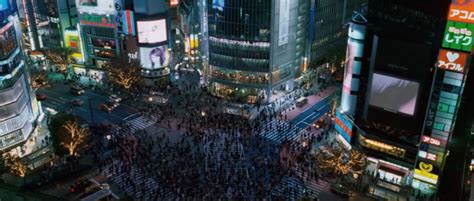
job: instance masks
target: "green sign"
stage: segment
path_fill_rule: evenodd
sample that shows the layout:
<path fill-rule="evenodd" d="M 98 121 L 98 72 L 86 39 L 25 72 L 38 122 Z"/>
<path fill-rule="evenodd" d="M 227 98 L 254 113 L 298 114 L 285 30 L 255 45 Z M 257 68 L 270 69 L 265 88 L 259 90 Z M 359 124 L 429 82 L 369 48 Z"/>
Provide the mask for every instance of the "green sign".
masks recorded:
<path fill-rule="evenodd" d="M 103 15 L 87 14 L 83 14 L 79 16 L 80 20 L 80 23 L 85 25 L 100 26 L 109 27 L 113 27 L 115 26 L 114 21 L 113 21 L 111 16 Z"/>
<path fill-rule="evenodd" d="M 473 43 L 474 24 L 468 24 L 460 22 L 448 21 L 446 25 L 446 27 L 443 39 L 442 47 L 471 52 Z"/>

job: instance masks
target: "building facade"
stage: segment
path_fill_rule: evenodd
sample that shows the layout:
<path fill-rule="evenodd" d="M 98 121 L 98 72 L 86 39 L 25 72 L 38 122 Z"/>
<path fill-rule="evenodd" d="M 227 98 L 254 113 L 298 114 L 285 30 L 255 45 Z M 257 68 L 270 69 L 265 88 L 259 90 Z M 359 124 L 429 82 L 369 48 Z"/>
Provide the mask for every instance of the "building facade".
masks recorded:
<path fill-rule="evenodd" d="M 309 31 L 309 61 L 310 66 L 317 66 L 325 62 L 328 62 L 328 58 L 335 55 L 338 52 L 343 52 L 346 45 L 347 37 L 347 23 L 350 21 L 353 11 L 361 7 L 368 0 L 311 0 L 310 18 L 309 25 L 311 31 Z"/>
<path fill-rule="evenodd" d="M 17 5 L 8 3 L 4 1 L 0 10 L 0 33 L 1 37 L 0 60 L 0 150 L 19 157 L 32 169 L 37 167 L 47 162 L 50 158 L 51 147 L 47 143 L 49 132 L 45 123 L 45 117 L 30 85 L 27 69 L 24 59 L 23 51 L 21 47 L 21 31 L 19 20 L 17 13 Z"/>
<path fill-rule="evenodd" d="M 454 11 L 449 11 L 451 1 L 439 1 L 428 4 L 421 1 L 410 1 L 400 0 L 382 1 L 370 0 L 367 7 L 354 15 L 349 27 L 347 46 L 346 62 L 340 108 L 336 117 L 336 129 L 340 140 L 350 147 L 364 151 L 369 157 L 367 171 L 373 179 L 368 188 L 368 194 L 380 198 L 391 200 L 408 200 L 413 191 L 431 196 L 436 196 L 443 172 L 445 158 L 447 157 L 447 148 L 453 135 L 457 115 L 463 93 L 468 70 L 472 36 L 469 34 L 463 35 L 464 42 L 452 40 L 453 34 L 449 31 L 469 26 L 451 21 L 447 16 Z M 470 33 L 470 27 L 463 30 Z"/>
<path fill-rule="evenodd" d="M 306 41 L 305 26 L 309 5 L 308 1 L 291 1 L 287 0 L 273 1 L 269 0 L 259 1 L 232 1 L 210 0 L 203 3 L 207 9 L 207 17 L 203 27 L 207 27 L 207 33 L 208 53 L 208 65 L 205 71 L 209 81 L 209 88 L 212 94 L 233 102 L 254 104 L 258 103 L 263 104 L 272 102 L 276 96 L 293 90 L 295 77 L 300 74 L 304 53 L 304 41 Z"/>
<path fill-rule="evenodd" d="M 89 77 L 96 82 L 104 82 L 106 79 L 106 74 L 102 69 L 104 64 L 116 56 L 122 53 L 123 36 L 121 35 L 123 22 L 122 23 L 123 1 L 119 0 L 108 0 L 90 1 L 76 0 L 76 5 L 78 13 L 79 29 L 79 35 L 82 46 L 83 56 L 85 61 L 84 66 L 74 66 L 74 73 Z"/>

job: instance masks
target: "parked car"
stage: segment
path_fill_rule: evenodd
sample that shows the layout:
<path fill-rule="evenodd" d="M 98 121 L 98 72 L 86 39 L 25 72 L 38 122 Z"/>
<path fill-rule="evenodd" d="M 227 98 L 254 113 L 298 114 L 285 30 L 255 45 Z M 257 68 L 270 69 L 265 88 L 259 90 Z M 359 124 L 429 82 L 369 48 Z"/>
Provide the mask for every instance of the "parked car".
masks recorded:
<path fill-rule="evenodd" d="M 116 95 L 113 94 L 109 96 L 109 102 L 120 103 L 122 100 L 122 98 Z"/>
<path fill-rule="evenodd" d="M 36 99 L 40 101 L 48 99 L 47 98 L 47 96 L 43 94 L 36 94 Z"/>
<path fill-rule="evenodd" d="M 77 106 L 82 106 L 84 103 L 85 102 L 79 99 L 73 99 L 71 102 L 72 105 Z"/>
<path fill-rule="evenodd" d="M 81 95 L 85 93 L 85 92 L 81 87 L 76 85 L 72 85 L 71 87 L 70 85 L 70 90 L 73 94 L 77 95 Z"/>

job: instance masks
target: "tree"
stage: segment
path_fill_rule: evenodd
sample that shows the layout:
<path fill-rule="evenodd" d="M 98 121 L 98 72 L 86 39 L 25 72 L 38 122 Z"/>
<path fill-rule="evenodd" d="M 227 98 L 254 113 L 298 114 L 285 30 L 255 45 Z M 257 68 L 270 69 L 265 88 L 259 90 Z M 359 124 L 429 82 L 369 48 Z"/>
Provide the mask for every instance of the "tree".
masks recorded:
<path fill-rule="evenodd" d="M 66 71 L 69 64 L 72 63 L 71 57 L 70 57 L 72 53 L 72 49 L 67 47 L 65 48 L 64 48 L 60 47 L 62 48 L 50 49 L 46 51 L 46 56 L 49 61 L 55 66 L 60 70 L 58 71 L 64 72 Z"/>
<path fill-rule="evenodd" d="M 9 152 L 3 154 L 3 164 L 7 171 L 8 171 L 13 174 L 23 177 L 25 176 L 27 170 L 27 166 L 23 163 L 19 157 L 15 155 L 11 155 Z"/>
<path fill-rule="evenodd" d="M 75 116 L 68 114 L 58 114 L 53 117 L 50 122 L 49 126 L 52 138 L 54 149 L 57 155 L 61 155 L 67 154 L 72 156 L 76 155 L 77 151 L 84 146 L 90 135 L 88 129 L 80 127 L 82 120 Z"/>
<path fill-rule="evenodd" d="M 353 149 L 350 152 L 348 157 L 341 149 L 336 149 L 331 147 L 326 151 L 319 152 L 315 157 L 316 157 L 317 164 L 320 169 L 325 172 L 332 173 L 336 175 L 346 175 L 350 173 L 355 174 L 362 174 L 366 166 L 367 162 L 367 158 L 364 154 Z"/>
<path fill-rule="evenodd" d="M 338 107 L 339 103 L 339 99 L 336 95 L 336 97 L 334 97 L 331 99 L 330 108 L 330 112 L 331 116 L 335 116 L 337 107 Z"/>
<path fill-rule="evenodd" d="M 78 149 L 86 140 L 89 135 L 88 131 L 87 129 L 80 126 L 78 120 L 73 120 L 75 121 L 69 120 L 71 121 L 68 121 L 62 126 L 66 132 L 62 135 L 60 135 L 62 138 L 61 143 L 60 143 L 63 147 L 67 149 L 70 156 L 75 156 Z"/>
<path fill-rule="evenodd" d="M 133 58 L 129 58 L 127 54 L 121 54 L 120 56 L 116 57 L 106 64 L 105 63 L 104 67 L 108 74 L 110 80 L 122 88 L 126 90 L 136 86 L 139 82 L 141 78 L 140 75 L 141 68 L 140 64 L 138 60 Z"/>

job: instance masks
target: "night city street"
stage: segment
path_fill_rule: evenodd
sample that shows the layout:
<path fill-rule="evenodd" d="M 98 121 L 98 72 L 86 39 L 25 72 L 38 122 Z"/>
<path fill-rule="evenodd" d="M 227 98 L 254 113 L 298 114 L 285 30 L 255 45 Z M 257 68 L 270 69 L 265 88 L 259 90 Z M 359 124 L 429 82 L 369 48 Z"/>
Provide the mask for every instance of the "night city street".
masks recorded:
<path fill-rule="evenodd" d="M 0 0 L 0 201 L 131 201 L 182 200 L 398 201 L 474 201 L 474 146 L 469 142 L 474 141 L 474 72 L 470 69 L 474 32 L 474 0 L 285 0 Z"/>

